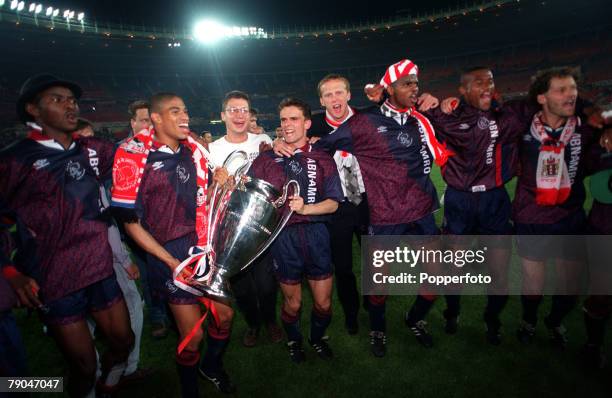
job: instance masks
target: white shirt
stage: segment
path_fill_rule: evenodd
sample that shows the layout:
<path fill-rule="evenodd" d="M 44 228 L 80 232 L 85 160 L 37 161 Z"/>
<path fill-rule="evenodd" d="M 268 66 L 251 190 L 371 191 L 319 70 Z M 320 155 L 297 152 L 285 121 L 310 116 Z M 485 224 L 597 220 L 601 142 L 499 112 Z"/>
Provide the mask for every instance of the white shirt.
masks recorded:
<path fill-rule="evenodd" d="M 344 194 L 348 198 L 347 187 L 347 182 L 345 181 L 344 168 L 352 169 L 350 170 L 356 174 L 359 191 L 362 195 L 365 191 L 365 188 L 362 175 L 359 164 L 356 158 L 351 154 L 344 151 L 336 151 L 333 158 L 337 166 L 341 182 L 341 186 Z"/>
<path fill-rule="evenodd" d="M 272 145 L 272 140 L 267 134 L 259 134 L 247 133 L 247 140 L 240 143 L 231 143 L 226 140 L 226 136 L 220 138 L 209 145 L 209 149 L 213 164 L 218 167 L 222 166 L 228 156 L 235 150 L 241 150 L 246 152 L 250 161 L 253 161 L 259 154 L 259 147 L 261 143 Z M 242 164 L 240 159 L 235 159 L 228 167 L 228 172 L 233 175 L 239 166 Z"/>
<path fill-rule="evenodd" d="M 336 163 L 340 178 L 342 190 L 346 198 L 348 197 L 347 188 L 347 184 L 344 173 L 344 168 L 350 169 L 357 177 L 357 181 L 360 193 L 365 193 L 365 188 L 362 175 L 358 161 L 353 155 L 344 151 L 336 151 L 333 158 Z M 326 110 L 326 121 L 333 129 L 332 134 L 338 128 L 338 124 L 335 125 L 329 122 L 333 120 L 331 115 Z M 354 111 L 349 107 L 349 112 L 345 119 L 341 123 L 345 122 L 354 115 Z"/>

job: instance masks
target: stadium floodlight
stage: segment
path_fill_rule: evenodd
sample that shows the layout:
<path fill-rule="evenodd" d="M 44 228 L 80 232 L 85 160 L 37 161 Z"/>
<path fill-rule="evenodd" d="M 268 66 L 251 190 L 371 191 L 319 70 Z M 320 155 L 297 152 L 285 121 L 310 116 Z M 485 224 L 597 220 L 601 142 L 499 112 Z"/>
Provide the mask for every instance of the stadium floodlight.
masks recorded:
<path fill-rule="evenodd" d="M 0 0 L 0 7 L 4 6 L 5 2 L 5 0 Z"/>
<path fill-rule="evenodd" d="M 77 20 L 82 22 L 84 20 L 84 16 L 85 16 L 84 12 L 80 12 L 77 17 Z"/>
<path fill-rule="evenodd" d="M 42 4 L 38 4 L 36 7 L 35 12 L 35 14 L 39 14 L 42 10 L 43 7 Z"/>
<path fill-rule="evenodd" d="M 52 15 L 53 11 L 53 8 L 52 7 L 48 7 L 46 10 L 45 16 L 46 15 L 48 17 Z"/>
<path fill-rule="evenodd" d="M 70 10 L 65 10 L 63 14 L 64 19 L 65 18 L 68 18 L 69 16 Z"/>
<path fill-rule="evenodd" d="M 10 8 L 11 10 L 15 10 L 17 8 L 18 2 L 17 0 L 12 0 L 10 4 Z"/>
<path fill-rule="evenodd" d="M 75 14 L 74 11 L 70 11 L 69 15 L 69 19 L 73 19 Z"/>
<path fill-rule="evenodd" d="M 19 12 L 23 10 L 25 6 L 25 2 L 24 1 L 20 1 L 17 6 L 17 11 Z"/>
<path fill-rule="evenodd" d="M 59 14 L 60 9 L 59 11 L 59 9 L 55 9 L 53 12 L 52 16 L 55 17 L 57 17 Z"/>
<path fill-rule="evenodd" d="M 208 19 L 199 22 L 195 25 L 193 34 L 196 39 L 208 45 L 211 45 L 224 38 L 248 37 L 261 38 L 267 38 L 268 36 L 263 28 L 251 27 L 226 26 L 216 21 Z"/>
<path fill-rule="evenodd" d="M 195 38 L 202 42 L 206 44 L 211 45 L 223 38 L 232 35 L 232 29 L 216 21 L 212 20 L 204 20 L 199 22 L 195 25 L 194 32 Z"/>
<path fill-rule="evenodd" d="M 36 3 L 31 3 L 29 7 L 29 12 L 34 12 L 34 11 L 36 7 Z"/>

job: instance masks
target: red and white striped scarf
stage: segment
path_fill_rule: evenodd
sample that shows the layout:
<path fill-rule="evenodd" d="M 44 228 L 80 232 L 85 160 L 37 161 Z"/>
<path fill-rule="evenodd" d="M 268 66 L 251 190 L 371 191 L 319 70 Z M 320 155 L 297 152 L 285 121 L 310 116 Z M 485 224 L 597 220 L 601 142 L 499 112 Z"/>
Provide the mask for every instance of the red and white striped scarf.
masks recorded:
<path fill-rule="evenodd" d="M 419 130 L 424 138 L 429 150 L 433 157 L 436 164 L 441 167 L 445 165 L 449 157 L 455 154 L 447 148 L 446 144 L 439 142 L 436 137 L 434 129 L 429 120 L 423 115 L 417 111 L 415 107 L 405 108 L 397 108 L 387 100 L 386 100 L 381 107 L 381 111 L 385 116 L 400 120 L 402 121 L 401 125 L 405 124 L 409 116 L 416 119 Z"/>
<path fill-rule="evenodd" d="M 116 152 L 113 167 L 113 183 L 111 201 L 113 206 L 134 209 L 145 166 L 154 141 L 154 129 L 144 130 L 130 138 L 120 145 Z M 189 136 L 181 143 L 191 150 L 197 176 L 196 181 L 197 186 L 196 205 L 196 231 L 198 239 L 197 246 L 203 247 L 207 245 L 208 213 L 206 202 L 208 182 L 208 173 L 209 155 L 205 148 Z"/>
<path fill-rule="evenodd" d="M 571 182 L 568 174 L 568 170 L 564 155 L 566 145 L 570 140 L 575 131 L 577 125 L 580 125 L 580 119 L 576 117 L 569 117 L 559 138 L 551 137 L 546 130 L 542 121 L 542 113 L 541 111 L 534 115 L 530 130 L 532 136 L 541 143 L 539 150 L 538 161 L 536 173 L 536 204 L 544 206 L 552 206 L 564 203 L 571 193 Z"/>
<path fill-rule="evenodd" d="M 198 296 L 202 296 L 201 292 L 191 287 L 189 282 L 183 277 L 181 271 L 186 268 L 186 272 L 197 279 L 198 272 L 202 269 L 209 270 L 212 265 L 211 257 L 210 238 L 208 234 L 209 209 L 206 202 L 208 183 L 208 166 L 212 164 L 208 151 L 190 136 L 182 142 L 192 151 L 192 158 L 196 167 L 197 182 L 196 209 L 196 222 L 197 244 L 189 249 L 187 257 L 174 269 L 173 276 L 175 285 Z M 113 167 L 113 182 L 112 199 L 114 205 L 127 208 L 134 208 L 145 165 L 154 140 L 154 129 L 142 131 L 122 144 L 117 150 Z M 186 337 L 182 340 L 177 349 L 178 355 L 182 352 L 195 335 L 210 312 L 218 325 L 219 317 L 213 301 L 205 296 L 197 299 L 205 306 L 206 311 Z"/>

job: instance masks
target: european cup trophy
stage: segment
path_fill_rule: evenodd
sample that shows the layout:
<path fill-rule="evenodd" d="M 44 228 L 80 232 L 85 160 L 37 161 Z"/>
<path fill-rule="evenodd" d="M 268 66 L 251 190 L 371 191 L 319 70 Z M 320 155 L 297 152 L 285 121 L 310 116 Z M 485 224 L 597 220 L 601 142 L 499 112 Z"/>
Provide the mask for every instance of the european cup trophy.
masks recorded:
<path fill-rule="evenodd" d="M 222 167 L 227 167 L 234 159 L 241 158 L 243 162 L 234 175 L 234 183 L 231 187 L 227 184 L 221 189 L 214 187 L 209 207 L 208 246 L 197 253 L 190 253 L 191 257 L 176 268 L 174 274 L 174 282 L 178 287 L 200 296 L 204 295 L 214 298 L 231 299 L 232 295 L 228 284 L 229 279 L 252 264 L 271 244 L 285 226 L 291 215 L 292 211 L 286 211 L 284 215 L 282 208 L 287 199 L 289 189 L 293 185 L 293 195 L 299 195 L 299 185 L 295 180 L 287 181 L 281 193 L 264 180 L 249 177 L 245 174 L 251 164 L 245 151 L 233 151 L 225 161 Z M 191 275 L 186 278 L 178 277 L 185 268 L 191 266 Z"/>

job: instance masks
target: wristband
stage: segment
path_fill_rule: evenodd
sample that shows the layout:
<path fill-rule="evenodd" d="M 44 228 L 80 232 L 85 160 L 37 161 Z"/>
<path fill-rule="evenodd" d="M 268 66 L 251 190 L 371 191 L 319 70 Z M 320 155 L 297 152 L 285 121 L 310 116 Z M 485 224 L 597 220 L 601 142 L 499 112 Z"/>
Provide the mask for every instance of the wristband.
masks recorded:
<path fill-rule="evenodd" d="M 13 265 L 8 265 L 3 267 L 2 268 L 2 275 L 7 279 L 11 279 L 21 274 Z"/>

